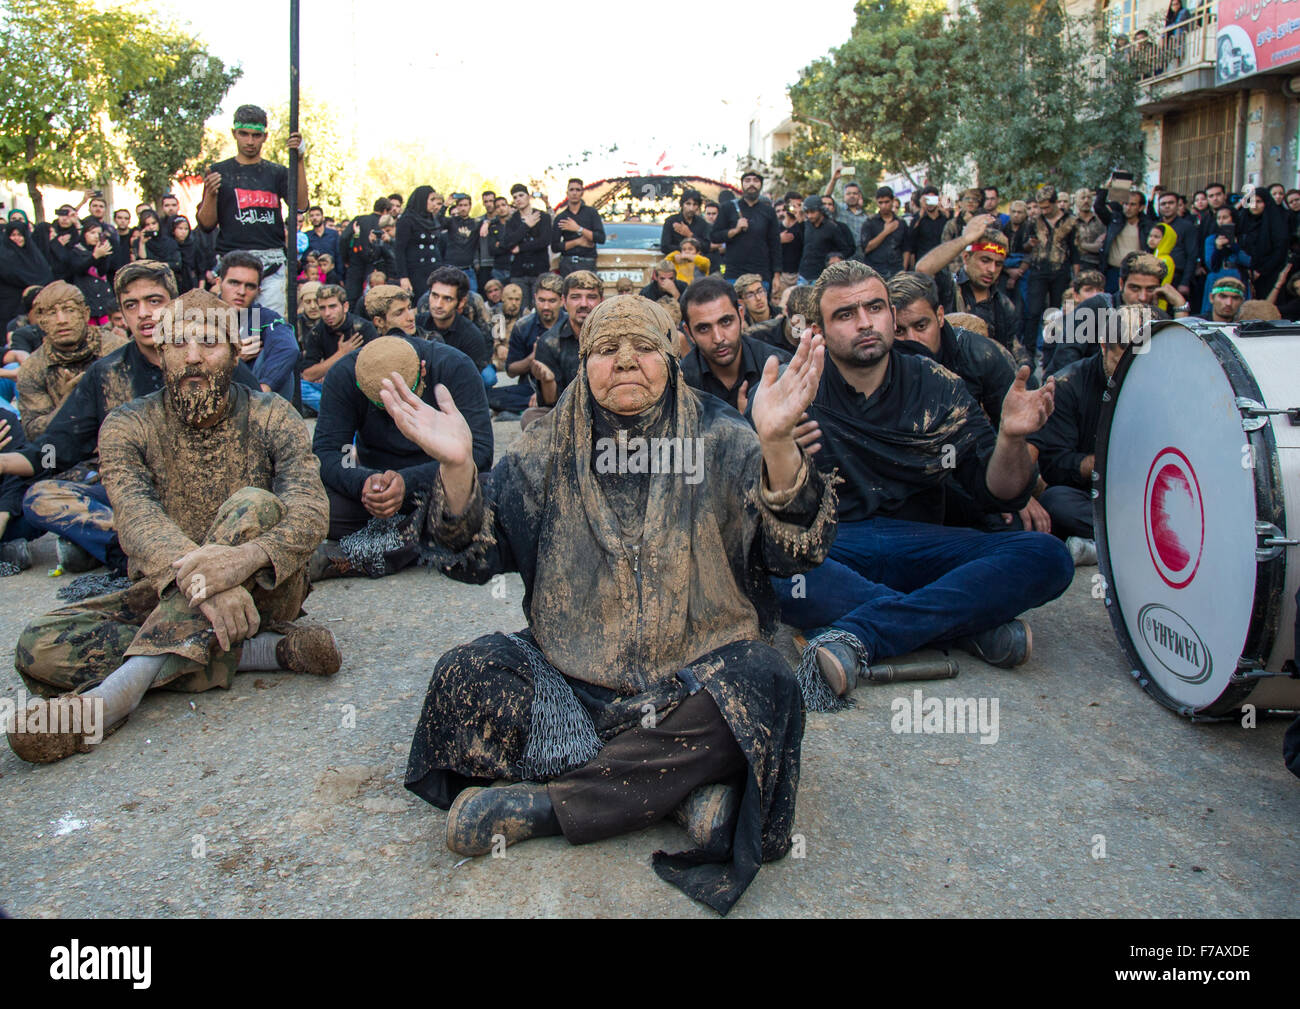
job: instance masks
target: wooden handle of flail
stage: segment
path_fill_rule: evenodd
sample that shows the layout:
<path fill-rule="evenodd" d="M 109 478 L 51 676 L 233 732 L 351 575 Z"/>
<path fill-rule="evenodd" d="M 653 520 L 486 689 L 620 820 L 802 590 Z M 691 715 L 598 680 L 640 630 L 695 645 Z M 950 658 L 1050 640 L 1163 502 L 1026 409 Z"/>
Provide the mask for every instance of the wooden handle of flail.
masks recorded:
<path fill-rule="evenodd" d="M 958 663 L 954 660 L 925 660 L 911 662 L 873 665 L 868 668 L 867 679 L 872 682 L 886 683 L 903 681 L 936 680 L 956 677 L 959 673 Z"/>

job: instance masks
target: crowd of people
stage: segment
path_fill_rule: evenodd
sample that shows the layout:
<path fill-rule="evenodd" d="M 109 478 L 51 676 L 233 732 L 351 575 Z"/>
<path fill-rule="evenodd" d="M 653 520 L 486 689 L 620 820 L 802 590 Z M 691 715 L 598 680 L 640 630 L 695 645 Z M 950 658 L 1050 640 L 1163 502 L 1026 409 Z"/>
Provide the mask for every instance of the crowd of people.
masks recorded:
<path fill-rule="evenodd" d="M 245 105 L 232 126 L 239 154 L 207 175 L 195 231 L 167 205 L 106 228 L 104 201 L 38 232 L 11 218 L 0 266 L 17 398 L 0 412 L 0 533 L 11 570 L 30 565 L 29 541 L 52 532 L 64 571 L 106 568 L 125 579 L 30 623 L 16 644 L 15 665 L 27 689 L 50 700 L 40 729 L 8 735 L 24 760 L 53 761 L 99 745 L 58 719 L 73 706 L 99 702 L 115 729 L 153 688 L 205 691 L 254 668 L 331 675 L 347 660 L 328 628 L 298 618 L 311 585 L 332 577 L 385 577 L 420 563 L 468 583 L 519 572 L 526 627 L 449 649 L 436 664 L 412 743 L 406 787 L 447 812 L 447 845 L 468 856 L 551 833 L 582 844 L 676 816 L 697 847 L 654 859 L 658 874 L 725 914 L 765 862 L 789 850 L 805 710 L 837 710 L 875 662 L 928 646 L 962 649 L 1004 669 L 1029 660 L 1033 637 L 1024 613 L 1062 594 L 1079 564 L 1096 563 L 1087 493 L 1104 381 L 1160 299 L 1177 315 L 1203 297 L 1214 320 L 1238 318 L 1247 295 L 1283 302 L 1296 211 L 1260 192 L 1232 202 L 1220 185 L 1190 200 L 1159 192 L 1153 219 L 1137 191 L 1118 204 L 1106 188 L 1061 199 L 1050 186 L 1000 212 L 997 190 L 969 190 L 952 213 L 931 186 L 903 207 L 882 187 L 869 214 L 860 189 L 768 199 L 759 173 L 745 172 L 739 196 L 711 209 L 691 190 L 664 226 L 664 256 L 640 293 L 627 281 L 610 297 L 594 267 L 605 229 L 575 178 L 554 217 L 521 185 L 480 196 L 488 214 L 472 219 L 470 196 L 418 187 L 405 202 L 388 196 L 338 231 L 312 206 L 292 266 L 284 252 L 287 169 L 260 159 L 266 114 Z M 1123 324 L 1093 345 L 1039 343 L 1053 311 L 1114 313 Z M 778 620 L 798 629 L 803 661 L 793 672 L 770 643 Z M 510 452 L 496 452 L 492 421 L 518 417 L 524 432 Z M 286 322 L 281 297 L 292 280 L 301 314 Z"/>

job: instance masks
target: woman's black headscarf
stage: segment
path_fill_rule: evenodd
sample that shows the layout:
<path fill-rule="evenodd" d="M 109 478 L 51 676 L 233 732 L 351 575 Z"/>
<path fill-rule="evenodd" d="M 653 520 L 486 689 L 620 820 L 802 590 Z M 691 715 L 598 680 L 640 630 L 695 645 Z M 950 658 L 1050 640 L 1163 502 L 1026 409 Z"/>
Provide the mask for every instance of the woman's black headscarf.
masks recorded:
<path fill-rule="evenodd" d="M 402 216 L 411 218 L 412 222 L 429 229 L 437 228 L 437 220 L 435 216 L 427 211 L 428 199 L 434 191 L 433 187 L 429 185 L 419 185 L 412 191 L 404 207 Z"/>

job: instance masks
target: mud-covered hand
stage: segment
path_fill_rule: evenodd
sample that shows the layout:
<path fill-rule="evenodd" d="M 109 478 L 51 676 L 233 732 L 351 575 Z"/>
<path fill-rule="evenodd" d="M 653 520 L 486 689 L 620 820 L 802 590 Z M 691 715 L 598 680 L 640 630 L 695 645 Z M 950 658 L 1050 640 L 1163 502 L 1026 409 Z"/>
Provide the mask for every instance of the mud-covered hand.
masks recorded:
<path fill-rule="evenodd" d="M 210 622 L 216 635 L 218 644 L 222 651 L 228 651 L 235 645 L 256 635 L 260 627 L 260 616 L 249 592 L 238 585 L 205 600 L 199 607 L 200 611 Z"/>
<path fill-rule="evenodd" d="M 173 562 L 172 566 L 176 571 L 175 580 L 178 588 L 192 608 L 211 598 L 245 582 L 259 570 L 269 564 L 269 558 L 263 549 L 253 541 L 239 546 L 212 544 L 199 547 Z"/>
<path fill-rule="evenodd" d="M 394 372 L 391 377 L 383 380 L 380 394 L 386 410 L 402 433 L 431 457 L 447 465 L 462 465 L 472 461 L 473 445 L 472 433 L 465 419 L 458 409 L 450 392 L 445 385 L 439 384 L 435 387 L 436 407 L 427 403 L 408 388 L 398 373 Z"/>
<path fill-rule="evenodd" d="M 780 371 L 777 360 L 768 358 L 751 409 L 752 420 L 761 444 L 770 489 L 779 492 L 793 488 L 802 464 L 802 450 L 796 440 L 796 431 L 805 420 L 806 410 L 817 394 L 824 364 L 825 351 L 823 337 L 805 335 L 800 338 L 799 348 L 784 370 Z"/>

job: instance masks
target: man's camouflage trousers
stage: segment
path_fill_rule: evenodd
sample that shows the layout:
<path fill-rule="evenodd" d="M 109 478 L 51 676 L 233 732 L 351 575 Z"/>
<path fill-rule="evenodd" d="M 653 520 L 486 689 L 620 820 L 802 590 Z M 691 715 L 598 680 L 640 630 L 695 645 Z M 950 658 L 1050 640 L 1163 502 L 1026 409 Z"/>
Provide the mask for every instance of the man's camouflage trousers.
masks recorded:
<path fill-rule="evenodd" d="M 168 655 L 151 686 L 191 692 L 230 687 L 242 650 L 238 645 L 222 653 L 208 619 L 197 609 L 191 609 L 173 581 L 160 596 L 147 578 L 126 589 L 63 607 L 31 622 L 19 637 L 14 664 L 31 692 L 51 697 L 103 679 L 132 655 Z M 284 515 L 283 505 L 275 495 L 257 488 L 244 488 L 231 495 L 220 508 L 201 545 L 240 546 L 275 526 Z M 273 589 L 274 573 L 268 566 L 244 583 L 261 615 L 261 630 L 284 630 L 301 612 L 301 604 L 310 591 L 305 567 Z"/>

